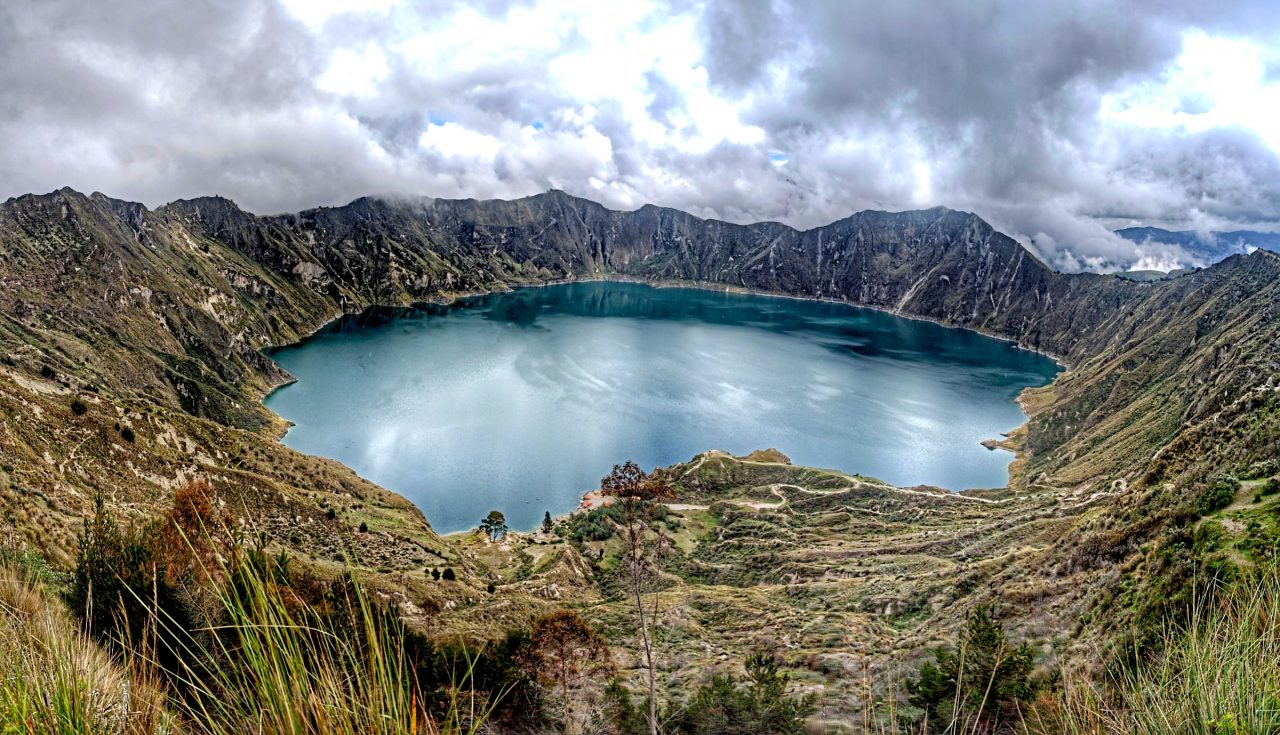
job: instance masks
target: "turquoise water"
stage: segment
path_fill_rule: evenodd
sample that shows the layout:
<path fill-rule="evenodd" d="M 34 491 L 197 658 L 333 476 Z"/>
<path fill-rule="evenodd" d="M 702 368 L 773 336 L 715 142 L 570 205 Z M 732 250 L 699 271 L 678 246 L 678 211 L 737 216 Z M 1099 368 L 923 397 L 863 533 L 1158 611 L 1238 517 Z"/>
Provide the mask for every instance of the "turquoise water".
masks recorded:
<path fill-rule="evenodd" d="M 553 515 L 570 511 L 614 464 L 632 458 L 646 468 L 680 462 L 711 448 L 739 454 L 774 446 L 801 464 L 861 473 L 901 485 L 930 484 L 952 489 L 1004 486 L 1011 453 L 989 451 L 978 444 L 1025 421 L 1014 399 L 1023 388 L 1048 383 L 1059 369 L 1050 359 L 974 333 L 837 304 L 623 283 L 579 283 L 527 289 L 465 300 L 449 307 L 367 314 L 334 323 L 300 345 L 275 351 L 272 357 L 299 379 L 269 396 L 267 406 L 295 424 L 283 441 L 297 450 L 333 458 L 416 503 L 438 531 L 450 532 L 474 527 L 490 509 L 501 509 L 514 529 L 531 529 L 548 509 Z"/>

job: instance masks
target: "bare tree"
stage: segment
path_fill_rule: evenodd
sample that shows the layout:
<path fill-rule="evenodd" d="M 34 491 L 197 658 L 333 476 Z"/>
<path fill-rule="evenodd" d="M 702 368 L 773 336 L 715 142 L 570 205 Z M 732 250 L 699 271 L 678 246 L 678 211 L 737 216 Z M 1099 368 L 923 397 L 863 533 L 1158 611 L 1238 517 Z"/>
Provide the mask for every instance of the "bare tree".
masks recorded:
<path fill-rule="evenodd" d="M 530 669 L 540 680 L 559 690 L 562 708 L 562 721 L 566 735 L 572 731 L 570 688 L 594 677 L 607 677 L 613 673 L 613 662 L 606 643 L 576 612 L 562 609 L 540 617 L 534 622 L 532 632 Z"/>
<path fill-rule="evenodd" d="M 629 461 L 622 465 L 615 465 L 611 473 L 601 481 L 602 494 L 613 499 L 620 510 L 626 530 L 627 558 L 630 585 L 636 608 L 647 671 L 648 697 L 648 721 L 651 735 L 657 735 L 658 729 L 656 694 L 656 676 L 652 639 L 642 597 L 650 569 L 644 535 L 655 504 L 674 497 L 674 489 L 656 470 L 653 474 L 646 473 L 633 462 Z"/>

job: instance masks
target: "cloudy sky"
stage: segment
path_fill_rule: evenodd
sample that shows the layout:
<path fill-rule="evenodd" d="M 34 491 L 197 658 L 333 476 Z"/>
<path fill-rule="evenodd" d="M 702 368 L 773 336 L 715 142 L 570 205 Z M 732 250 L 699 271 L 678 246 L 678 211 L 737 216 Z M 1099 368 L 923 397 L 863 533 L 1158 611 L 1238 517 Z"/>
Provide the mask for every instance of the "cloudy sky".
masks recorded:
<path fill-rule="evenodd" d="M 0 198 L 68 186 L 156 205 L 175 199 L 217 192 L 260 214 L 339 204 L 372 192 L 506 199 L 558 188 L 622 209 L 650 202 L 732 221 L 780 220 L 798 227 L 819 225 L 864 208 L 909 209 L 940 204 L 977 212 L 1063 270 L 1175 266 L 1190 259 L 1177 248 L 1121 242 L 1108 229 L 1139 224 L 1203 230 L 1280 228 L 1280 3 L 1270 0 L 993 1 L 831 0 L 688 1 L 492 0 L 429 2 L 326 0 L 98 0 L 7 0 L 0 10 Z"/>

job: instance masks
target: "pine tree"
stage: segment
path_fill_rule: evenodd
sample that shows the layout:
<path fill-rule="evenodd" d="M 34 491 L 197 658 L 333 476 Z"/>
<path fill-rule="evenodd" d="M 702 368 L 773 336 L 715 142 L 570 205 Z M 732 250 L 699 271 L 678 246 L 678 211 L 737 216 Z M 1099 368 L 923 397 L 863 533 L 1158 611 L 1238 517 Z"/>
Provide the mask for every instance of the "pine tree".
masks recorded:
<path fill-rule="evenodd" d="M 969 612 L 958 650 L 938 649 L 934 654 L 934 661 L 923 664 L 918 678 L 907 683 L 908 701 L 921 709 L 931 731 L 944 732 L 956 722 L 983 723 L 984 729 L 995 728 L 1016 718 L 1020 703 L 1031 700 L 1039 689 L 1030 677 L 1034 664 L 1034 651 L 1025 643 L 1015 646 L 1009 642 L 1001 625 L 993 618 L 990 606 L 980 605 Z"/>

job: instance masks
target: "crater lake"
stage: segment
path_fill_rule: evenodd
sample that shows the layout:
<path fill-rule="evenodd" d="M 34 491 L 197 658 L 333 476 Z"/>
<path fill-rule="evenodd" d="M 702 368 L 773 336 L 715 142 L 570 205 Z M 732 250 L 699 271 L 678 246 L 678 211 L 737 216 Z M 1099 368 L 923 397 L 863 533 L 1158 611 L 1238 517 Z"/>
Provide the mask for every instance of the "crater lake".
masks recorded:
<path fill-rule="evenodd" d="M 502 510 L 513 529 L 532 530 L 549 510 L 554 516 L 572 510 L 615 464 L 632 459 L 646 469 L 685 461 L 708 449 L 721 449 L 736 454 L 776 447 L 797 463 L 875 477 L 900 486 L 929 484 L 954 490 L 1005 486 L 1012 454 L 979 445 L 1026 421 L 1014 399 L 1023 388 L 1048 383 L 1060 368 L 1051 359 L 980 334 L 835 303 L 616 282 L 582 282 L 529 288 L 460 300 L 450 306 L 376 310 L 338 320 L 303 342 L 270 354 L 298 380 L 268 395 L 266 405 L 294 424 L 282 441 L 293 449 L 334 459 L 416 503 L 439 532 L 473 529 L 490 509 Z"/>

